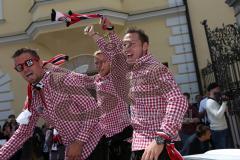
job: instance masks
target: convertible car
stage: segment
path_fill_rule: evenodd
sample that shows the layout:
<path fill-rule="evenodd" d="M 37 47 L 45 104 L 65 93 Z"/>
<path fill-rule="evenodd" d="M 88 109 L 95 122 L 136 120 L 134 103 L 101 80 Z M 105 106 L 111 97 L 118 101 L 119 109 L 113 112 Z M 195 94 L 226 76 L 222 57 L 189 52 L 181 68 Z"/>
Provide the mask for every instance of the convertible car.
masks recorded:
<path fill-rule="evenodd" d="M 204 153 L 205 154 L 200 154 L 185 156 L 184 157 L 185 160 L 240 160 L 240 149 L 220 149 L 216 150 L 212 150 Z"/>

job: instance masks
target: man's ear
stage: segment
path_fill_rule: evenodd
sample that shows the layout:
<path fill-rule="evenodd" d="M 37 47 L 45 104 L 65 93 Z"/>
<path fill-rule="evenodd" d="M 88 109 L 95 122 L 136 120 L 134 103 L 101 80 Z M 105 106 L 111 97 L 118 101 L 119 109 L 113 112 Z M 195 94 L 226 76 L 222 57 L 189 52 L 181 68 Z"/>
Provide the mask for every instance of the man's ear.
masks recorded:
<path fill-rule="evenodd" d="M 43 61 L 39 59 L 38 61 L 39 65 L 43 68 Z"/>
<path fill-rule="evenodd" d="M 143 50 L 145 54 L 147 54 L 149 46 L 150 45 L 146 42 L 144 42 L 143 45 Z"/>

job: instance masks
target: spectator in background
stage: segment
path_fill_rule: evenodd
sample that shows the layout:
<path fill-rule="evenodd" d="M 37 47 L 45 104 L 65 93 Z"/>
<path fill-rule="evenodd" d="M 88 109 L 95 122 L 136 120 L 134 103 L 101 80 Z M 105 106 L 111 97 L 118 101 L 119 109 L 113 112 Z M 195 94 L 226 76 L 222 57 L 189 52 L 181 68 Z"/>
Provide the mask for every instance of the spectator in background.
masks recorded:
<path fill-rule="evenodd" d="M 2 133 L 3 133 L 3 137 L 0 139 L 4 139 L 9 140 L 12 135 L 12 127 L 10 122 L 6 121 L 3 126 Z"/>
<path fill-rule="evenodd" d="M 44 137 L 43 133 L 41 129 L 41 128 L 36 126 L 34 129 L 33 135 L 25 142 L 22 148 L 22 153 L 21 160 L 38 160 L 43 158 L 43 151 Z"/>
<path fill-rule="evenodd" d="M 12 134 L 16 131 L 19 126 L 17 122 L 16 121 L 16 116 L 13 114 L 12 114 L 8 116 L 8 122 L 10 122 L 12 127 Z"/>
<path fill-rule="evenodd" d="M 43 154 L 44 160 L 49 160 L 49 155 L 51 150 L 52 140 L 53 132 L 53 128 L 51 126 L 50 127 L 48 123 L 46 123 L 42 125 L 42 130 L 45 138 L 44 139 L 43 150 Z"/>
<path fill-rule="evenodd" d="M 9 123 L 7 122 L 5 122 L 2 129 L 0 131 L 0 141 L 1 139 L 0 147 L 0 149 L 2 145 L 8 140 L 10 135 L 9 134 L 7 131 L 9 131 L 11 129 Z"/>
<path fill-rule="evenodd" d="M 208 149 L 205 148 L 205 143 L 203 142 L 206 142 L 210 140 L 211 133 L 210 128 L 202 124 L 201 124 L 197 126 L 195 134 L 194 134 L 188 138 L 181 152 L 182 155 L 186 155 L 199 154 L 206 152 Z"/>
<path fill-rule="evenodd" d="M 188 102 L 188 108 L 183 119 L 183 122 L 182 127 L 180 131 L 180 136 L 182 141 L 182 145 L 184 145 L 187 139 L 195 133 L 197 124 L 200 122 L 199 116 L 198 113 L 197 108 L 190 104 L 190 94 L 188 93 L 183 93 L 183 95 L 187 98 Z"/>
<path fill-rule="evenodd" d="M 0 127 L 0 149 L 1 147 L 5 142 L 6 140 L 2 137 L 4 137 L 4 135 L 2 131 L 1 124 Z"/>
<path fill-rule="evenodd" d="M 49 155 L 50 160 L 64 160 L 64 158 L 65 148 L 63 144 L 60 136 L 56 129 L 53 129 L 52 132 L 52 142 L 50 150 L 51 150 L 50 153 L 50 157 Z"/>
<path fill-rule="evenodd" d="M 199 94 L 195 96 L 195 102 L 197 102 L 192 105 L 194 106 L 198 109 L 199 109 L 200 103 L 202 99 L 202 95 L 199 95 Z"/>
<path fill-rule="evenodd" d="M 201 122 L 206 125 L 209 126 L 209 122 L 207 116 L 206 109 L 206 105 L 208 98 L 208 93 L 206 93 L 206 96 L 200 101 L 199 110 L 198 108 L 199 115 L 201 119 Z"/>
<path fill-rule="evenodd" d="M 225 116 L 225 112 L 227 108 L 227 98 L 221 95 L 221 90 L 218 84 L 216 83 L 211 83 L 208 87 L 209 97 L 206 104 L 206 110 L 207 114 L 210 124 L 210 128 L 212 132 L 212 138 L 213 148 L 216 149 L 222 149 L 227 148 L 228 144 L 228 138 L 229 134 L 228 127 Z"/>
<path fill-rule="evenodd" d="M 2 134 L 0 136 L 1 136 L 0 139 L 3 139 L 7 141 L 10 139 L 14 132 L 13 130 L 12 123 L 10 121 L 6 121 L 3 126 L 2 130 Z M 20 160 L 21 154 L 22 153 L 21 149 L 17 151 L 9 160 Z"/>

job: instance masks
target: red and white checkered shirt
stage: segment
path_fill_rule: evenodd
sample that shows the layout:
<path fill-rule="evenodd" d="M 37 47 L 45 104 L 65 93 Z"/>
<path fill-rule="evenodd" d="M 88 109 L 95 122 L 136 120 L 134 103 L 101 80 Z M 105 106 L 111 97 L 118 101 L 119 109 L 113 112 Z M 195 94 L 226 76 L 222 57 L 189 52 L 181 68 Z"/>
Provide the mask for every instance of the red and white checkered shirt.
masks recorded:
<path fill-rule="evenodd" d="M 121 132 L 125 128 L 130 125 L 130 120 L 129 107 L 127 103 L 123 100 L 116 90 L 116 89 L 112 81 L 114 78 L 114 74 L 110 73 L 106 76 L 102 77 L 98 74 L 95 78 L 95 83 L 97 95 L 97 99 L 98 105 L 102 110 L 99 123 L 101 128 L 104 132 L 104 134 L 108 137 L 110 137 L 116 134 Z M 124 81 L 123 76 L 122 81 Z"/>
<path fill-rule="evenodd" d="M 73 142 L 77 140 L 85 142 L 83 147 L 83 151 L 81 156 L 81 160 L 86 159 L 94 149 L 103 134 L 98 123 L 99 111 L 95 100 L 85 88 L 83 78 L 81 75 L 75 73 L 67 72 L 55 72 L 51 71 L 46 73 L 41 81 L 44 85 L 44 88 L 39 91 L 33 88 L 33 96 L 31 105 L 30 110 L 32 114 L 29 124 L 25 125 L 21 125 L 11 138 L 0 150 L 0 160 L 6 160 L 10 158 L 23 144 L 32 134 L 37 121 L 41 117 L 44 119 L 58 131 L 62 139 L 64 145 L 67 146 Z"/>
<path fill-rule="evenodd" d="M 112 63 L 111 68 L 111 70 L 109 74 L 103 77 L 98 74 L 94 76 L 89 76 L 85 74 L 78 74 L 82 76 L 84 86 L 89 89 L 93 89 L 96 90 L 97 98 L 97 103 L 101 113 L 100 117 L 99 122 L 100 127 L 106 137 L 110 137 L 121 132 L 125 128 L 130 125 L 130 121 L 129 106 L 126 100 L 124 95 L 128 95 L 129 87 L 119 88 L 116 91 L 116 85 L 125 86 L 129 83 L 125 76 L 121 76 L 119 73 L 115 72 L 114 68 L 118 65 Z M 53 66 L 55 65 L 50 65 L 49 69 L 59 72 L 65 71 L 65 69 L 58 67 Z M 112 83 L 117 81 L 116 80 L 117 78 L 120 83 L 116 84 Z M 121 85 L 121 84 L 125 84 L 126 85 Z"/>
<path fill-rule="evenodd" d="M 110 37 L 111 45 L 107 44 L 103 38 L 99 38 L 97 41 L 98 46 L 108 59 L 113 63 L 119 64 L 118 67 L 115 67 L 115 72 L 124 75 L 130 79 L 130 90 L 129 94 L 131 101 L 131 119 L 134 130 L 132 144 L 132 151 L 143 150 L 153 141 L 156 136 L 156 131 L 161 131 L 171 136 L 172 138 L 177 137 L 179 131 L 181 127 L 183 117 L 187 108 L 187 102 L 186 98 L 182 95 L 179 88 L 175 82 L 172 75 L 166 67 L 159 62 L 153 58 L 151 54 L 141 57 L 129 72 L 126 71 L 127 66 L 126 61 L 122 52 L 122 42 L 115 33 L 109 35 Z M 116 82 L 112 82 L 115 84 L 120 84 L 116 87 L 122 87 L 119 82 L 116 78 Z"/>

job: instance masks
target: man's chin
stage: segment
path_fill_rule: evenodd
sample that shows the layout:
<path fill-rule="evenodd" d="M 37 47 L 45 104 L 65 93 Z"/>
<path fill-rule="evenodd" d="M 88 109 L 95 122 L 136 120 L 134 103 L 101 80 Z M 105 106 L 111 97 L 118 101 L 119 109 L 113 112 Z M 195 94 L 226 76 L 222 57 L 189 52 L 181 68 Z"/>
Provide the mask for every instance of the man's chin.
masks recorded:
<path fill-rule="evenodd" d="M 25 78 L 25 79 L 28 83 L 33 84 L 35 83 L 35 80 L 30 78 Z"/>
<path fill-rule="evenodd" d="M 129 65 L 133 65 L 137 62 L 135 60 L 127 59 L 126 61 Z"/>

